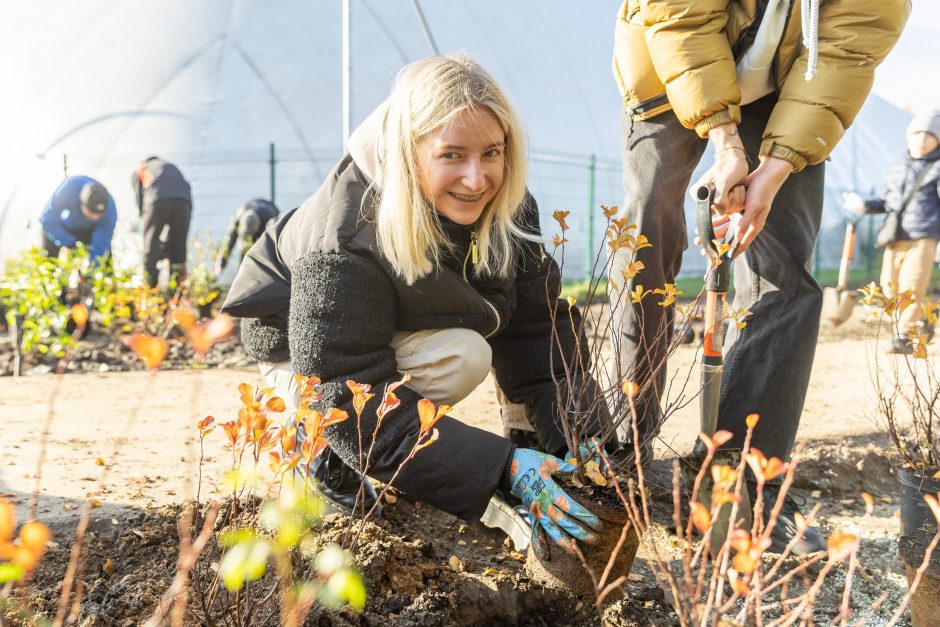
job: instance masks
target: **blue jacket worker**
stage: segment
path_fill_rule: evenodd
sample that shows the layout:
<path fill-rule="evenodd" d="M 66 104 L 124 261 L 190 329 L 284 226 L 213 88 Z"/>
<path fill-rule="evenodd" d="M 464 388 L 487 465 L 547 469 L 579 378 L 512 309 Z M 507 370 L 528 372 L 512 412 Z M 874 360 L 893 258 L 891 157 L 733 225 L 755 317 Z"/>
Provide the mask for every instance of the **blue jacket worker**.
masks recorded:
<path fill-rule="evenodd" d="M 58 187 L 49 199 L 40 217 L 40 222 L 43 232 L 43 246 L 49 256 L 58 256 L 63 249 L 73 248 L 80 242 L 89 247 L 91 259 L 95 259 L 110 253 L 112 236 L 115 228 L 117 216 L 115 202 L 103 184 L 90 177 L 84 176 L 73 176 L 65 179 Z"/>

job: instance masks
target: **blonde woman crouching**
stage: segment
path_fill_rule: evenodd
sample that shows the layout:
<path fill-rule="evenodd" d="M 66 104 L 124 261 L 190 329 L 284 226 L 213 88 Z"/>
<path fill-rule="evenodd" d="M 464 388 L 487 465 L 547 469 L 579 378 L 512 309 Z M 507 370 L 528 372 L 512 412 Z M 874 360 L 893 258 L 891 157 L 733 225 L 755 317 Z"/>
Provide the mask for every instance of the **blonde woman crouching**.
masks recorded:
<path fill-rule="evenodd" d="M 541 450 L 516 447 L 510 440 L 444 416 L 435 424 L 440 438 L 404 465 L 393 483 L 398 490 L 468 521 L 478 520 L 497 491 L 518 497 L 529 512 L 538 546 L 541 532 L 564 547 L 576 540 L 592 541 L 600 524 L 596 516 L 565 496 L 551 476 L 574 470 L 559 458 L 568 450 L 558 425 L 553 377 L 564 382 L 563 356 L 568 362 L 576 349 L 566 302 L 559 299 L 559 269 L 542 248 L 536 203 L 526 190 L 525 146 L 518 119 L 500 88 L 483 68 L 465 56 L 423 58 L 401 70 L 390 96 L 350 138 L 348 151 L 313 197 L 268 228 L 246 257 L 222 310 L 245 319 L 241 336 L 249 353 L 260 361 L 262 372 L 288 402 L 298 402 L 294 373 L 319 376 L 323 395 L 314 409 L 341 408 L 355 416 L 347 380 L 370 384 L 377 394 L 408 372 L 410 381 L 395 391 L 402 404 L 384 418 L 375 440 L 368 476 L 387 482 L 407 457 L 419 435 L 418 400 L 453 405 L 464 398 L 494 370 L 497 383 L 510 400 L 524 404 Z M 359 452 L 370 448 L 378 404 L 375 400 L 362 412 L 361 439 L 354 419 L 327 428 L 330 447 L 314 476 L 321 496 L 350 512 L 360 492 Z M 552 359 L 552 307 L 556 313 L 562 354 Z M 366 480 L 366 510 L 376 495 Z M 606 425 L 609 416 L 597 415 L 593 422 Z"/>

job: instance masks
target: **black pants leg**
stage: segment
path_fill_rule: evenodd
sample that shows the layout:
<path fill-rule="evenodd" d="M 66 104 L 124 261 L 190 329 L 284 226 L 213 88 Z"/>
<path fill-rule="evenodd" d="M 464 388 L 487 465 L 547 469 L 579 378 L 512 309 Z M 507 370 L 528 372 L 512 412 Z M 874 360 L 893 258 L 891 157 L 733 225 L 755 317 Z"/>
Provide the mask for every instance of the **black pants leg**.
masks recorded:
<path fill-rule="evenodd" d="M 636 305 L 630 303 L 629 291 L 641 284 L 646 289 L 662 288 L 665 283 L 673 283 L 680 268 L 682 254 L 687 246 L 684 200 L 691 176 L 706 147 L 706 141 L 682 126 L 670 110 L 650 120 L 634 122 L 623 115 L 623 180 L 625 199 L 618 216 L 639 227 L 632 233 L 645 235 L 653 245 L 637 252 L 636 259 L 645 265 L 634 279 L 625 282 L 621 272 L 630 260 L 630 252 L 621 250 L 614 256 L 610 271 L 610 301 L 612 320 L 611 334 L 613 361 L 610 374 L 613 385 L 629 378 L 641 388 L 636 400 L 640 439 L 643 444 L 658 432 L 661 420 L 660 399 L 665 392 L 666 372 L 666 350 L 672 335 L 674 308 L 659 306 L 657 298 L 647 297 Z M 620 406 L 614 416 L 627 416 L 617 429 L 622 441 L 633 441 L 628 413 Z"/>
<path fill-rule="evenodd" d="M 775 198 L 764 229 L 745 253 L 736 259 L 733 268 L 735 293 L 732 306 L 752 312 L 745 327 L 739 331 L 732 325 L 725 357 L 718 427 L 736 434 L 728 447 L 741 448 L 746 430 L 745 419 L 751 413 L 761 414 L 751 445 L 770 457 L 788 458 L 796 437 L 814 359 L 822 304 L 822 292 L 812 275 L 812 259 L 821 219 L 824 195 L 824 164 L 819 164 L 790 175 Z M 763 131 L 775 102 L 772 96 L 743 107 L 739 131 L 750 158 L 756 159 Z"/>
<path fill-rule="evenodd" d="M 144 268 L 149 285 L 154 288 L 158 282 L 157 264 L 161 259 L 168 258 L 172 269 L 175 265 L 178 271 L 186 263 L 187 239 L 191 215 L 191 203 L 183 199 L 160 199 L 145 207 L 141 216 L 143 227 L 143 246 Z M 166 245 L 159 239 L 165 227 L 168 231 Z"/>

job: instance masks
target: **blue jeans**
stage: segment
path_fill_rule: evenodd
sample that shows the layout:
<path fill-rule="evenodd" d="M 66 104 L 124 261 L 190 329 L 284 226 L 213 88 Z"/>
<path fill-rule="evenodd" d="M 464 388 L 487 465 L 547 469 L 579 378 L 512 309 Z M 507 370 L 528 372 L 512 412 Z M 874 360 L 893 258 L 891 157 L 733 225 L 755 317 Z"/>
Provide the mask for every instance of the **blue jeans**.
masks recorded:
<path fill-rule="evenodd" d="M 813 252 L 821 218 L 824 190 L 824 164 L 819 164 L 790 175 L 776 196 L 764 229 L 753 244 L 733 264 L 734 307 L 752 312 L 744 329 L 732 328 L 726 340 L 718 427 L 736 435 L 726 447 L 741 448 L 746 430 L 745 419 L 751 413 L 761 414 L 751 445 L 769 456 L 788 458 L 796 436 L 808 386 L 818 333 L 823 293 L 811 274 Z M 623 115 L 623 180 L 626 197 L 618 217 L 626 217 L 653 245 L 636 253 L 646 266 L 625 288 L 638 284 L 649 290 L 675 281 L 687 243 L 684 202 L 693 172 L 704 154 L 708 142 L 682 126 L 671 110 L 646 121 L 633 122 Z M 617 382 L 627 376 L 649 390 L 638 398 L 640 440 L 648 440 L 658 433 L 662 420 L 660 401 L 667 380 L 664 362 L 673 331 L 674 308 L 659 306 L 657 298 L 645 298 L 640 305 L 623 304 L 621 293 L 619 306 L 614 307 L 611 338 L 616 356 L 612 374 Z M 777 98 L 773 94 L 743 107 L 739 131 L 753 169 L 757 164 L 762 134 Z M 610 276 L 616 284 L 628 257 L 619 254 L 612 262 Z"/>

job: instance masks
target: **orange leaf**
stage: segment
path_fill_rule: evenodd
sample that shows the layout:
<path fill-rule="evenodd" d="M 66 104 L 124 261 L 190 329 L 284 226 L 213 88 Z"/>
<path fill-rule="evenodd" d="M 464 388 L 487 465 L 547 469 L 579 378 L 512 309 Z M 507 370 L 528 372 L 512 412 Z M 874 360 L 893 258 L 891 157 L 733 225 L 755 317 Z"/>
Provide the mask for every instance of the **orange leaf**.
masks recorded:
<path fill-rule="evenodd" d="M 853 534 L 845 532 L 838 528 L 830 537 L 827 543 L 828 547 L 828 552 L 830 560 L 837 561 L 844 559 L 850 555 L 858 545 L 859 537 Z"/>
<path fill-rule="evenodd" d="M 612 219 L 617 213 L 620 207 L 616 206 L 608 207 L 601 205 L 602 210 L 603 214 L 607 219 Z"/>
<path fill-rule="evenodd" d="M 711 469 L 711 473 L 714 484 L 718 487 L 727 488 L 736 483 L 738 474 L 736 470 L 726 465 L 713 465 Z"/>
<path fill-rule="evenodd" d="M 25 547 L 13 545 L 12 550 L 12 561 L 25 570 L 28 571 L 32 570 L 38 562 L 41 556 L 35 554 Z"/>
<path fill-rule="evenodd" d="M 720 430 L 710 437 L 703 432 L 699 434 L 699 438 L 710 452 L 714 453 L 714 451 L 732 438 L 734 436 L 731 432 L 724 430 Z"/>
<path fill-rule="evenodd" d="M 633 398 L 637 395 L 638 391 L 638 385 L 634 382 L 629 380 L 625 380 L 622 385 L 622 390 L 628 398 Z"/>
<path fill-rule="evenodd" d="M 749 532 L 743 529 L 735 529 L 732 534 L 732 538 L 729 545 L 735 550 L 739 552 L 746 552 L 750 550 L 752 542 L 751 541 L 751 537 Z"/>
<path fill-rule="evenodd" d="M 733 591 L 740 596 L 745 596 L 749 593 L 750 589 L 748 582 L 735 571 L 733 570 L 729 570 L 729 578 Z"/>
<path fill-rule="evenodd" d="M 722 505 L 728 503 L 738 502 L 739 498 L 732 492 L 716 488 L 713 492 L 712 497 L 711 497 L 713 505 Z"/>
<path fill-rule="evenodd" d="M 735 555 L 732 561 L 734 568 L 741 573 L 747 575 L 752 575 L 757 566 L 760 556 L 758 550 L 752 549 L 745 552 L 740 552 Z"/>
<path fill-rule="evenodd" d="M 861 492 L 861 497 L 865 503 L 866 514 L 869 515 L 873 514 L 874 502 L 872 496 L 866 492 Z"/>
<path fill-rule="evenodd" d="M 77 327 L 82 328 L 86 326 L 88 320 L 89 314 L 87 307 L 81 303 L 77 303 L 72 305 L 70 312 L 70 314 Z"/>
<path fill-rule="evenodd" d="M 197 429 L 203 430 L 210 426 L 214 423 L 214 417 L 210 415 L 201 420 L 197 424 Z"/>
<path fill-rule="evenodd" d="M 447 405 L 442 405 L 437 409 L 433 402 L 427 399 L 420 399 L 417 406 L 419 416 L 420 430 L 420 434 L 425 434 L 429 433 L 431 429 L 437 421 L 453 408 Z"/>
<path fill-rule="evenodd" d="M 333 425 L 340 423 L 348 418 L 348 412 L 335 408 L 330 408 L 324 418 L 320 426 L 321 430 Z"/>
<path fill-rule="evenodd" d="M 271 397 L 266 404 L 266 408 L 270 411 L 278 413 L 286 411 L 286 405 L 284 401 L 279 397 Z"/>
<path fill-rule="evenodd" d="M 321 455 L 329 445 L 328 441 L 323 436 L 319 436 L 314 440 L 311 455 L 311 459 L 315 459 Z"/>
<path fill-rule="evenodd" d="M 0 545 L 9 541 L 16 526 L 16 518 L 14 505 L 4 500 L 0 500 Z"/>
<path fill-rule="evenodd" d="M 361 416 L 365 404 L 375 395 L 370 393 L 371 385 L 367 384 L 361 384 L 351 380 L 347 380 L 346 383 L 347 386 L 353 394 L 353 405 L 357 416 Z"/>
<path fill-rule="evenodd" d="M 279 469 L 280 465 L 280 456 L 278 452 L 274 451 L 269 453 L 269 466 L 274 473 L 278 474 Z"/>
<path fill-rule="evenodd" d="M 100 466 L 104 466 L 105 465 L 105 461 L 103 458 L 99 457 L 95 459 L 95 464 Z"/>
<path fill-rule="evenodd" d="M 292 470 L 297 466 L 301 458 L 301 455 L 295 453 L 287 460 L 284 469 L 285 472 Z"/>
<path fill-rule="evenodd" d="M 239 428 L 239 423 L 234 421 L 230 421 L 221 425 L 225 432 L 231 445 L 234 446 L 238 438 L 240 429 Z"/>
<path fill-rule="evenodd" d="M 760 418 L 759 414 L 753 413 L 746 416 L 746 423 L 749 429 L 754 429 L 756 426 Z"/>
<path fill-rule="evenodd" d="M 765 478 L 768 482 L 779 476 L 785 473 L 789 465 L 776 457 L 771 457 L 766 463 L 764 470 Z"/>
<path fill-rule="evenodd" d="M 566 222 L 566 218 L 570 215 L 570 211 L 566 211 L 556 210 L 553 214 L 553 218 L 558 222 L 563 232 L 568 230 L 570 228 Z"/>
<path fill-rule="evenodd" d="M 692 502 L 691 520 L 693 524 L 701 533 L 705 533 L 710 528 L 712 523 L 710 514 L 707 508 L 700 502 Z"/>
<path fill-rule="evenodd" d="M 757 449 L 751 449 L 751 451 L 745 455 L 746 462 L 751 468 L 758 481 L 762 483 L 766 481 L 766 478 L 764 474 L 764 468 L 766 467 L 767 461 L 762 452 Z"/>
<path fill-rule="evenodd" d="M 733 438 L 733 433 L 729 431 L 725 430 L 719 430 L 713 435 L 712 440 L 716 448 L 721 446 L 729 441 Z"/>
<path fill-rule="evenodd" d="M 238 385 L 238 390 L 240 395 L 240 399 L 243 404 L 247 406 L 251 406 L 254 402 L 254 393 L 253 389 L 251 385 L 247 383 L 242 383 Z"/>
<path fill-rule="evenodd" d="M 158 370 L 166 357 L 168 350 L 167 342 L 163 338 L 157 337 L 142 333 L 135 333 L 126 340 L 128 347 L 137 354 L 147 367 L 153 370 Z"/>
<path fill-rule="evenodd" d="M 21 528 L 19 534 L 20 543 L 35 555 L 40 556 L 45 553 L 47 547 L 46 544 L 51 539 L 51 534 L 47 526 L 37 521 L 33 520 L 25 523 Z"/>
<path fill-rule="evenodd" d="M 174 323 L 186 332 L 190 331 L 195 327 L 197 320 L 196 316 L 191 309 L 186 308 L 186 309 L 179 308 L 173 310 L 171 317 Z"/>
<path fill-rule="evenodd" d="M 217 342 L 228 337 L 231 332 L 234 325 L 233 320 L 229 315 L 221 314 L 208 321 L 200 323 L 193 328 L 188 334 L 188 339 L 190 344 L 198 355 L 204 355 L 209 348 Z"/>

